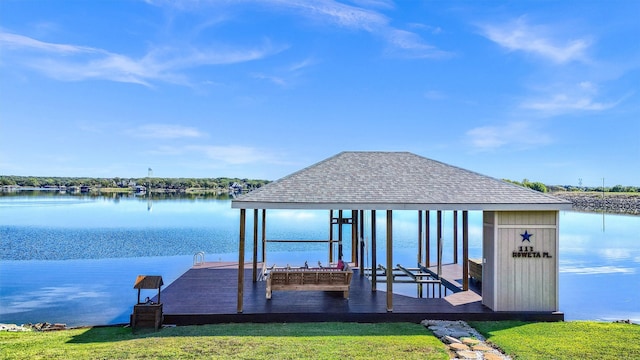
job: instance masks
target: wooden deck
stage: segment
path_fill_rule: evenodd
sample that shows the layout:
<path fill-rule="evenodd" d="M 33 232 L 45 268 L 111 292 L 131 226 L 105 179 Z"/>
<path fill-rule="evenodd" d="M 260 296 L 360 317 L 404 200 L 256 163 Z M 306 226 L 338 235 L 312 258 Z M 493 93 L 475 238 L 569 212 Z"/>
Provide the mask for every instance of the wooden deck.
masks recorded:
<path fill-rule="evenodd" d="M 274 292 L 271 300 L 266 300 L 266 282 L 260 281 L 253 283 L 251 269 L 245 265 L 244 304 L 243 313 L 237 313 L 237 265 L 232 263 L 206 263 L 193 267 L 162 291 L 161 296 L 164 308 L 164 323 L 180 325 L 243 322 L 323 322 L 327 321 L 356 322 L 419 322 L 425 319 L 460 320 L 503 320 L 512 319 L 538 321 L 561 321 L 565 318 L 563 313 L 537 312 L 494 312 L 482 304 L 480 296 L 472 291 L 456 293 L 443 298 L 431 299 L 420 299 L 397 294 L 393 294 L 393 312 L 388 312 L 386 308 L 386 291 L 371 292 L 370 280 L 360 274 L 358 270 L 354 270 L 349 299 L 344 299 L 342 292 L 308 291 L 284 291 Z"/>

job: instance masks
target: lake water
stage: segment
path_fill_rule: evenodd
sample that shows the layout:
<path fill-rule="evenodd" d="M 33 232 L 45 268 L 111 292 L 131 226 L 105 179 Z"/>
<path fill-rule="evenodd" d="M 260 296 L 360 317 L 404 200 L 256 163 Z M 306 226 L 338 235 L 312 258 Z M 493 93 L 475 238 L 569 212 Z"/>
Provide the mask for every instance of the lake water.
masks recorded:
<path fill-rule="evenodd" d="M 136 275 L 162 275 L 166 286 L 190 268 L 196 251 L 204 251 L 206 261 L 237 261 L 239 211 L 231 208 L 230 200 L 193 198 L 150 199 L 143 197 L 95 197 L 49 193 L 21 193 L 0 193 L 0 323 L 59 322 L 72 326 L 127 323 L 138 293 L 132 288 Z M 590 213 L 560 212 L 560 309 L 568 320 L 609 320 L 629 319 L 640 323 L 640 217 Z M 281 211 L 267 211 L 267 237 L 271 239 L 328 239 L 328 211 Z M 416 266 L 417 212 L 394 212 L 394 263 Z M 325 244 L 278 244 L 269 244 L 267 264 L 300 265 L 306 260 L 311 264 L 327 261 Z M 481 257 L 481 212 L 470 212 L 470 257 Z M 378 241 L 384 241 L 384 212 L 378 212 Z M 445 238 L 451 237 L 452 213 L 445 213 Z M 452 261 L 452 251 L 445 248 L 444 262 Z M 248 229 L 252 229 L 253 213 L 248 212 Z M 377 259 L 384 259 L 384 249 L 380 249 Z M 371 266 L 367 255 L 365 265 Z M 249 246 L 246 256 L 251 257 Z M 347 246 L 344 254 L 351 253 Z"/>

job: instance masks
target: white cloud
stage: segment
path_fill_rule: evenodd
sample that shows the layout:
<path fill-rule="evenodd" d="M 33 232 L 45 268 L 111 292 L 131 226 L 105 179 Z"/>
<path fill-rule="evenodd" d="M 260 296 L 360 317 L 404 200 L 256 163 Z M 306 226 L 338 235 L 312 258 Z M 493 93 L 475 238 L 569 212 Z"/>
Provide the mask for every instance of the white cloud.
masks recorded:
<path fill-rule="evenodd" d="M 594 99 L 587 97 L 576 97 L 566 94 L 555 94 L 550 98 L 530 101 L 522 104 L 522 108 L 536 110 L 547 111 L 556 113 L 561 112 L 567 112 L 576 110 L 595 111 L 607 110 L 617 105 L 618 102 L 605 103 L 594 101 Z"/>
<path fill-rule="evenodd" d="M 388 29 L 383 32 L 383 35 L 391 46 L 388 52 L 390 53 L 413 58 L 440 58 L 450 56 L 450 54 L 425 43 L 420 36 L 412 32 L 398 29 Z"/>
<path fill-rule="evenodd" d="M 38 50 L 50 53 L 55 53 L 65 55 L 81 53 L 100 53 L 100 50 L 88 47 L 64 44 L 49 43 L 40 41 L 32 38 L 12 33 L 0 32 L 0 46 L 12 49 L 23 49 Z"/>
<path fill-rule="evenodd" d="M 587 91 L 596 91 L 597 89 L 596 85 L 591 82 L 587 81 L 583 81 L 578 84 L 578 86 L 582 89 L 583 89 Z"/>
<path fill-rule="evenodd" d="M 324 1 L 274 0 L 273 3 L 279 3 L 299 8 L 305 16 L 320 20 L 325 20 L 333 22 L 340 26 L 366 31 L 379 36 L 386 40 L 390 47 L 387 52 L 397 56 L 405 56 L 413 58 L 433 58 L 447 56 L 448 53 L 428 44 L 416 33 L 392 27 L 388 18 L 380 13 L 363 8 L 351 6 L 333 1 Z"/>
<path fill-rule="evenodd" d="M 525 109 L 536 110 L 553 114 L 567 113 L 578 111 L 601 111 L 610 109 L 618 105 L 624 98 L 619 99 L 615 101 L 604 102 L 596 100 L 598 93 L 598 86 L 591 82 L 587 81 L 583 81 L 577 84 L 568 86 L 560 85 L 556 85 L 543 88 L 538 91 L 544 94 L 524 101 L 519 105 Z"/>
<path fill-rule="evenodd" d="M 376 8 L 391 9 L 395 8 L 395 4 L 394 4 L 393 0 L 351 0 L 351 2 L 359 6 L 371 8 Z"/>
<path fill-rule="evenodd" d="M 446 56 L 449 54 L 428 44 L 417 34 L 391 26 L 389 18 L 375 9 L 390 9 L 394 7 L 393 2 L 386 0 L 354 0 L 351 5 L 331 0 L 253 0 L 225 2 L 221 3 L 213 0 L 205 1 L 152 1 L 148 0 L 149 3 L 161 6 L 166 6 L 184 11 L 195 11 L 212 5 L 229 6 L 245 3 L 251 3 L 277 11 L 288 11 L 317 23 L 333 25 L 354 30 L 366 31 L 385 40 L 391 49 L 386 52 L 395 56 L 405 56 L 411 58 L 433 58 Z"/>
<path fill-rule="evenodd" d="M 270 162 L 270 156 L 262 150 L 250 147 L 236 145 L 224 146 L 202 145 L 192 145 L 185 147 L 185 150 L 201 153 L 210 159 L 231 164 L 242 164 L 258 162 Z"/>
<path fill-rule="evenodd" d="M 295 80 L 299 76 L 304 73 L 304 69 L 311 66 L 317 62 L 311 58 L 307 58 L 307 59 L 294 63 L 274 71 L 278 74 L 276 75 L 264 73 L 253 73 L 250 75 L 254 78 L 268 81 L 279 86 L 286 87 L 291 85 Z"/>
<path fill-rule="evenodd" d="M 291 72 L 296 72 L 303 69 L 316 64 L 318 62 L 314 59 L 312 58 L 308 58 L 301 61 L 294 63 L 289 66 L 287 70 Z"/>
<path fill-rule="evenodd" d="M 274 47 L 268 41 L 259 46 L 244 49 L 219 47 L 215 48 L 183 48 L 161 47 L 153 48 L 140 58 L 136 58 L 96 48 L 66 44 L 49 43 L 23 36 L 0 31 L 0 44 L 6 61 L 9 51 L 14 64 L 27 66 L 55 79 L 66 81 L 76 81 L 96 79 L 152 86 L 153 82 L 164 82 L 183 85 L 189 85 L 189 80 L 178 71 L 208 65 L 219 65 L 246 62 L 261 59 L 283 50 L 283 47 Z"/>
<path fill-rule="evenodd" d="M 272 75 L 268 75 L 260 73 L 253 73 L 252 76 L 253 77 L 257 79 L 266 80 L 280 86 L 286 86 L 287 82 L 282 78 L 277 76 Z"/>
<path fill-rule="evenodd" d="M 282 165 L 283 161 L 279 160 L 277 156 L 267 150 L 239 145 L 208 145 L 160 145 L 153 149 L 146 151 L 147 154 L 164 157 L 180 157 L 186 159 L 190 162 L 197 163 L 199 168 L 214 166 L 218 168 L 222 166 L 230 165 L 259 164 L 263 165 L 268 164 L 275 164 Z"/>
<path fill-rule="evenodd" d="M 468 131 L 466 135 L 473 147 L 479 150 L 492 150 L 508 146 L 515 149 L 521 149 L 546 144 L 551 142 L 550 137 L 534 128 L 530 123 L 524 122 L 511 122 L 500 126 L 486 126 L 474 128 Z"/>
<path fill-rule="evenodd" d="M 433 26 L 420 23 L 408 23 L 409 27 L 426 31 L 433 35 L 437 35 L 442 33 L 443 29 L 439 26 Z"/>
<path fill-rule="evenodd" d="M 334 1 L 312 0 L 267 0 L 266 3 L 287 7 L 295 9 L 307 17 L 315 19 L 330 21 L 340 26 L 365 30 L 372 31 L 377 28 L 387 26 L 388 20 L 385 16 L 377 12 L 358 7 L 352 6 Z"/>
<path fill-rule="evenodd" d="M 434 90 L 430 90 L 424 93 L 424 97 L 430 100 L 441 100 L 446 98 L 447 96 L 443 93 L 439 91 Z"/>
<path fill-rule="evenodd" d="M 178 125 L 158 124 L 148 124 L 136 127 L 136 128 L 127 130 L 127 134 L 137 137 L 148 138 L 164 139 L 187 138 L 198 138 L 207 136 L 207 134 L 200 131 L 196 128 Z"/>
<path fill-rule="evenodd" d="M 584 38 L 565 40 L 559 39 L 561 36 L 560 31 L 555 31 L 549 27 L 535 26 L 528 24 L 522 17 L 516 20 L 505 24 L 489 24 L 480 26 L 485 37 L 510 51 L 521 51 L 534 54 L 560 64 L 576 61 L 586 61 L 586 51 L 590 45 L 590 41 Z"/>
<path fill-rule="evenodd" d="M 165 67 L 178 68 L 179 69 L 205 65 L 219 65 L 239 63 L 262 59 L 267 56 L 286 50 L 286 46 L 273 46 L 269 41 L 265 41 L 262 45 L 254 48 L 240 49 L 223 47 L 209 48 L 172 48 L 162 49 L 162 51 L 150 52 L 148 57 L 152 62 L 157 63 Z"/>

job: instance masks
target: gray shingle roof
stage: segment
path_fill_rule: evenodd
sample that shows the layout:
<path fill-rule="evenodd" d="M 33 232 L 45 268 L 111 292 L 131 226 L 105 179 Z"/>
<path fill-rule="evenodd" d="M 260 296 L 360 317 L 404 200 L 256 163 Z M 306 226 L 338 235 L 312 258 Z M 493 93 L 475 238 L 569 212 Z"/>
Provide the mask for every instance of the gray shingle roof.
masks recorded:
<path fill-rule="evenodd" d="M 457 167 L 449 165 L 407 152 L 343 152 L 232 200 L 232 208 L 261 209 L 280 209 L 409 210 L 556 210 L 571 209 L 570 202 Z"/>

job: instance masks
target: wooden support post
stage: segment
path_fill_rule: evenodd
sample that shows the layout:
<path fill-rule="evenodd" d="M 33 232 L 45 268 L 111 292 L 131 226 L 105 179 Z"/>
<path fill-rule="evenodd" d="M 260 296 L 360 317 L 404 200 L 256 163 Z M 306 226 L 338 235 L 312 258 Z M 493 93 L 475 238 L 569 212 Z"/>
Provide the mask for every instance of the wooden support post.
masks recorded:
<path fill-rule="evenodd" d="M 377 290 L 377 267 L 376 244 L 376 211 L 371 209 L 371 257 L 372 261 L 371 265 L 372 275 L 372 282 L 371 284 L 373 293 Z"/>
<path fill-rule="evenodd" d="M 262 261 L 266 266 L 266 209 L 263 209 L 262 212 Z"/>
<path fill-rule="evenodd" d="M 343 235 L 342 227 L 343 217 L 343 210 L 339 210 L 338 213 L 339 213 L 338 218 L 338 259 L 342 259 L 343 257 L 343 242 L 342 244 L 343 239 L 342 235 Z"/>
<path fill-rule="evenodd" d="M 238 265 L 238 278 L 237 301 L 237 312 L 242 314 L 243 310 L 243 299 L 244 277 L 244 263 L 245 241 L 245 234 L 246 226 L 245 222 L 246 218 L 246 209 L 240 209 L 240 229 L 239 242 Z"/>
<path fill-rule="evenodd" d="M 456 264 L 458 263 L 458 213 L 457 211 L 453 211 L 453 263 Z"/>
<path fill-rule="evenodd" d="M 333 262 L 333 210 L 330 210 L 329 215 L 329 228 L 330 226 L 329 233 L 329 257 L 328 261 L 329 263 Z"/>
<path fill-rule="evenodd" d="M 358 212 L 355 210 L 351 210 L 352 215 L 351 220 L 351 248 L 351 261 L 355 267 L 358 267 L 358 261 L 359 263 L 358 254 L 358 240 L 357 242 L 358 237 L 357 232 L 358 234 Z"/>
<path fill-rule="evenodd" d="M 254 283 L 257 282 L 257 268 L 258 246 L 258 209 L 254 209 L 253 232 L 253 249 L 252 272 L 252 280 Z"/>
<path fill-rule="evenodd" d="M 365 250 L 364 235 L 364 210 L 360 210 L 359 213 L 359 234 L 358 238 L 360 253 L 360 276 L 364 276 L 364 265 L 365 267 L 364 260 L 365 254 L 366 248 Z"/>
<path fill-rule="evenodd" d="M 468 240 L 468 211 L 462 211 L 462 218 L 463 226 L 462 230 L 463 234 L 462 233 L 463 249 L 463 290 L 465 291 L 469 290 L 469 256 L 468 251 L 469 245 Z"/>
<path fill-rule="evenodd" d="M 417 257 L 418 267 L 420 266 L 422 259 L 422 247 L 423 229 L 422 212 L 420 209 L 418 212 L 418 252 Z"/>
<path fill-rule="evenodd" d="M 427 210 L 425 213 L 425 267 L 430 267 L 430 212 Z"/>
<path fill-rule="evenodd" d="M 393 242 L 392 231 L 392 210 L 387 210 L 387 214 L 386 239 L 386 251 L 387 255 L 386 264 L 387 270 L 386 279 L 387 291 L 386 295 L 387 305 L 387 311 L 392 313 L 393 309 L 393 272 L 392 249 Z"/>
<path fill-rule="evenodd" d="M 438 210 L 437 213 L 437 275 L 441 277 L 442 257 L 442 211 Z"/>

